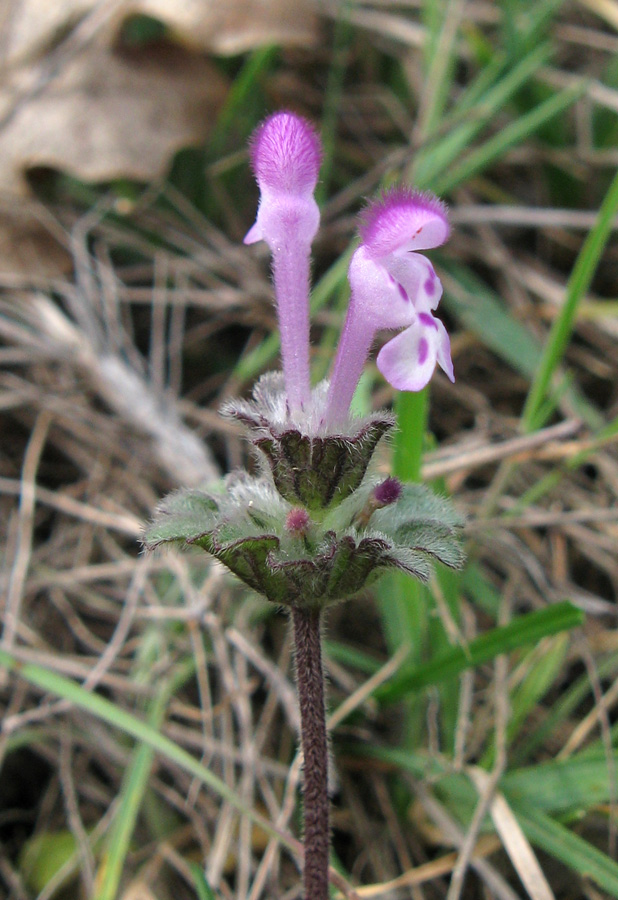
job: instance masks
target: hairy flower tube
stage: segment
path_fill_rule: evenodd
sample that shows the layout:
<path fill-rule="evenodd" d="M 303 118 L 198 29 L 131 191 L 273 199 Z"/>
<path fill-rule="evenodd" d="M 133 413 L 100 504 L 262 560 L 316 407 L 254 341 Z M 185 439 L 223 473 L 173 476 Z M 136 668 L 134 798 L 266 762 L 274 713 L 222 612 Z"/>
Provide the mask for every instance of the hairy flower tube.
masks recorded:
<path fill-rule="evenodd" d="M 407 391 L 420 391 L 431 378 L 437 362 L 453 382 L 454 378 L 448 334 L 441 321 L 433 316 L 442 294 L 441 284 L 429 260 L 418 252 L 439 246 L 449 237 L 449 227 L 445 206 L 433 195 L 396 187 L 368 206 L 361 220 L 360 233 L 361 243 L 352 258 L 348 274 L 351 290 L 350 302 L 333 369 L 324 417 L 324 424 L 330 427 L 346 419 L 351 401 L 376 333 L 383 329 L 405 329 L 383 346 L 377 357 L 377 365 L 387 381 L 397 389 Z"/>
<path fill-rule="evenodd" d="M 319 226 L 319 210 L 313 195 L 317 183 L 322 154 L 319 138 L 308 121 L 292 112 L 277 112 L 265 120 L 253 135 L 250 148 L 251 163 L 260 191 L 260 200 L 256 221 L 243 240 L 248 245 L 261 240 L 266 241 L 272 253 L 274 283 L 281 342 L 282 365 L 289 408 L 292 413 L 300 412 L 310 399 L 309 326 L 309 288 L 310 248 Z"/>

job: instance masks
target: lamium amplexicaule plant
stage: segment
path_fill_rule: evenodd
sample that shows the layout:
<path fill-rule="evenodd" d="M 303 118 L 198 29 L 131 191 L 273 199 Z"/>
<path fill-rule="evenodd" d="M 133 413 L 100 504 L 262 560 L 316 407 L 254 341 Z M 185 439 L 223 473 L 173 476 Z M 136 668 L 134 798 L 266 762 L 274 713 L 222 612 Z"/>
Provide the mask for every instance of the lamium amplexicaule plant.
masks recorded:
<path fill-rule="evenodd" d="M 319 226 L 319 210 L 314 197 L 322 157 L 320 139 L 308 120 L 286 110 L 268 117 L 252 136 L 249 155 L 261 195 L 256 221 L 244 239 L 247 245 L 264 240 L 271 250 L 276 307 L 281 338 L 282 373 L 264 374 L 254 387 L 252 399 L 227 401 L 221 413 L 243 424 L 260 463 L 257 475 L 238 470 L 201 490 L 181 490 L 164 499 L 143 538 L 148 550 L 169 543 L 199 547 L 210 553 L 253 590 L 290 613 L 293 629 L 303 757 L 304 841 L 304 895 L 307 900 L 326 900 L 328 895 L 329 833 L 328 760 L 321 644 L 322 620 L 327 609 L 372 584 L 383 573 L 394 568 L 426 582 L 436 560 L 453 568 L 461 565 L 460 519 L 448 501 L 423 486 L 373 474 L 370 464 L 379 442 L 396 426 L 392 413 L 383 410 L 361 418 L 351 414 L 351 401 L 378 331 L 399 330 L 378 352 L 377 367 L 388 382 L 399 391 L 418 391 L 425 387 L 438 364 L 453 381 L 449 338 L 442 322 L 434 316 L 443 289 L 430 261 L 418 252 L 442 245 L 450 234 L 446 208 L 434 195 L 395 186 L 369 204 L 360 218 L 360 241 L 349 266 L 350 302 L 330 378 L 312 388 L 310 377 L 310 251 Z"/>

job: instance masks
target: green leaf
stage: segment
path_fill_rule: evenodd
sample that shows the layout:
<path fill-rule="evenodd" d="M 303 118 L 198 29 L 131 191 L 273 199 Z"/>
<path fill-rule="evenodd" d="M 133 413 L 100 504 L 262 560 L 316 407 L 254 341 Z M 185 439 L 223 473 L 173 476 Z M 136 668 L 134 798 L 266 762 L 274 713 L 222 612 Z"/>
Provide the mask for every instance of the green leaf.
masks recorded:
<path fill-rule="evenodd" d="M 618 211 L 618 172 L 614 177 L 599 211 L 595 225 L 588 235 L 574 265 L 567 287 L 564 305 L 554 322 L 540 360 L 535 370 L 535 377 L 526 401 L 522 417 L 522 429 L 530 432 L 544 423 L 538 419 L 542 405 L 558 367 L 561 363 L 573 330 L 575 319 L 580 303 L 588 290 L 606 244 L 613 229 L 616 215 Z"/>
<path fill-rule="evenodd" d="M 526 114 L 516 118 L 481 145 L 464 156 L 459 163 L 454 165 L 441 178 L 437 178 L 434 186 L 437 194 L 446 194 L 463 182 L 487 168 L 494 160 L 498 159 L 511 147 L 523 141 L 551 119 L 562 113 L 578 99 L 582 96 L 586 88 L 586 84 L 583 80 L 580 84 L 568 88 L 556 94 Z"/>
<path fill-rule="evenodd" d="M 197 895 L 197 900 L 218 900 L 217 894 L 213 890 L 209 884 L 201 867 L 195 863 L 188 863 L 194 879 Z"/>
<path fill-rule="evenodd" d="M 72 859 L 78 851 L 76 839 L 72 832 L 66 830 L 54 832 L 46 832 L 38 834 L 31 838 L 24 844 L 19 861 L 19 869 L 26 884 L 36 894 L 40 893 L 57 874 L 67 862 Z"/>
<path fill-rule="evenodd" d="M 518 617 L 508 625 L 496 628 L 472 641 L 466 648 L 454 648 L 407 673 L 401 673 L 379 690 L 376 695 L 383 702 L 395 702 L 410 692 L 440 682 L 457 675 L 466 669 L 491 661 L 499 655 L 539 641 L 544 637 L 580 626 L 584 619 L 583 613 L 567 601 Z"/>
<path fill-rule="evenodd" d="M 197 538 L 213 529 L 217 523 L 218 504 L 210 494 L 196 490 L 182 490 L 171 494 L 165 498 L 156 512 L 153 520 L 146 528 L 143 535 L 143 542 L 148 549 L 153 549 L 163 543 L 188 541 Z"/>

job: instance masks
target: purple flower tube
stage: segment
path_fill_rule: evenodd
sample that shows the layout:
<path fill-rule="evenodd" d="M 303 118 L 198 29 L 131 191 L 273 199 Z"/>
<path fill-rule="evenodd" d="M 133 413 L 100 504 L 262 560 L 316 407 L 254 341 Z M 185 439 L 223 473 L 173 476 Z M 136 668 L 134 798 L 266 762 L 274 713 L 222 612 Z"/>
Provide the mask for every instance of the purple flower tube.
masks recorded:
<path fill-rule="evenodd" d="M 273 255 L 273 273 L 281 343 L 282 366 L 289 410 L 293 413 L 301 411 L 310 399 L 309 326 L 309 286 L 310 248 L 319 226 L 319 210 L 313 195 L 317 183 L 322 153 L 319 139 L 309 121 L 291 112 L 277 112 L 265 120 L 253 134 L 250 151 L 252 167 L 260 189 L 260 202 L 255 223 L 243 240 L 247 245 L 265 239 Z"/>

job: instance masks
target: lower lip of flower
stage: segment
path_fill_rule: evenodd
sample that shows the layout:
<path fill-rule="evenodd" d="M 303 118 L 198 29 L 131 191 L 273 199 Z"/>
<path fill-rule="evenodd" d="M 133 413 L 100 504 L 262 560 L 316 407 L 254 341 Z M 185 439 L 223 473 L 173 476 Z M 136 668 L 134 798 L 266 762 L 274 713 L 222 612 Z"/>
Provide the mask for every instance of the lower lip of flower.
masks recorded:
<path fill-rule="evenodd" d="M 433 329 L 438 330 L 438 327 L 433 317 L 427 313 L 423 312 L 419 314 L 419 320 L 424 326 L 435 328 Z"/>
<path fill-rule="evenodd" d="M 427 341 L 425 338 L 421 338 L 419 343 L 418 358 L 419 365 L 423 365 L 427 358 L 429 349 Z"/>

